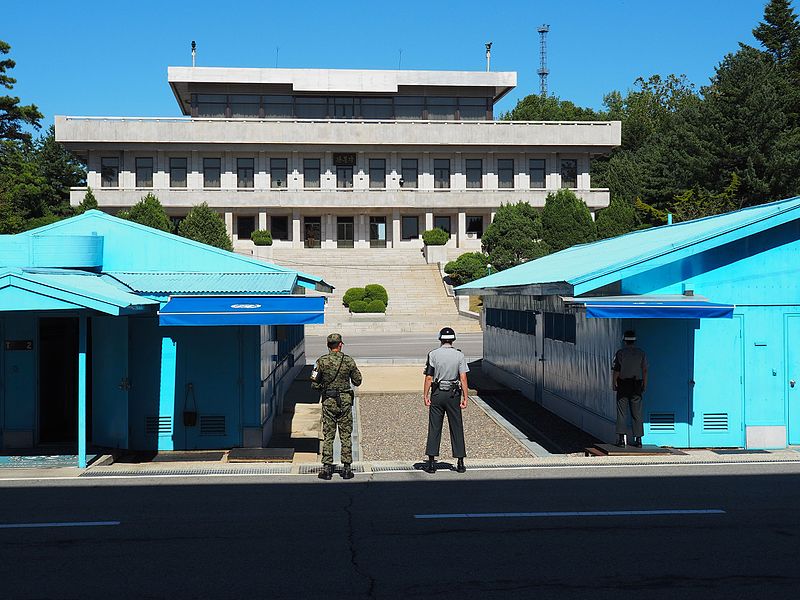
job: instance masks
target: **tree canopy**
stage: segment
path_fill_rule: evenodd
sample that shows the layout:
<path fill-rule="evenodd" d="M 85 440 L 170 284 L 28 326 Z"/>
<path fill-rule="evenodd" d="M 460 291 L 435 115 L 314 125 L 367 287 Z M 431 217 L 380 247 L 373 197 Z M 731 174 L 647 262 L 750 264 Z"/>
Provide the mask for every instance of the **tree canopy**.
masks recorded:
<path fill-rule="evenodd" d="M 118 217 L 129 220 L 152 228 L 171 233 L 174 230 L 171 222 L 158 198 L 153 193 L 149 193 L 133 206 L 129 210 L 120 212 Z"/>
<path fill-rule="evenodd" d="M 568 189 L 562 189 L 548 195 L 541 216 L 543 240 L 552 251 L 556 252 L 575 245 L 595 241 L 597 237 L 596 227 L 589 210 L 584 201 L 577 197 L 573 191 Z"/>
<path fill-rule="evenodd" d="M 26 125 L 38 129 L 43 116 L 35 104 L 21 105 L 18 97 L 7 95 L 0 95 L 0 141 L 15 140 L 30 142 L 32 137 L 30 133 L 23 130 Z M 7 73 L 16 66 L 16 62 L 9 58 L 1 58 L 10 52 L 10 45 L 0 39 L 0 86 L 12 90 L 17 80 Z"/>
<path fill-rule="evenodd" d="M 525 202 L 521 202 L 514 204 L 504 204 L 498 209 L 493 220 L 482 237 L 482 248 L 488 255 L 490 263 L 495 270 L 502 270 L 545 255 L 549 253 L 550 249 L 542 240 L 542 224 L 541 217 L 538 211 Z"/>
<path fill-rule="evenodd" d="M 178 228 L 178 234 L 184 237 L 229 251 L 233 249 L 231 240 L 227 233 L 224 221 L 221 216 L 204 202 L 192 208 L 185 219 L 181 222 Z"/>

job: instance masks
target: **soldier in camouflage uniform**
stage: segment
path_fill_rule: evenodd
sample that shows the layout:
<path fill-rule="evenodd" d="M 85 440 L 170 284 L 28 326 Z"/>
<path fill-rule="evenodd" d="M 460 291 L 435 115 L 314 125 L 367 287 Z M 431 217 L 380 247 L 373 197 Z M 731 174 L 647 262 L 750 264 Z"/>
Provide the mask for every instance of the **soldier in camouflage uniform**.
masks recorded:
<path fill-rule="evenodd" d="M 354 476 L 351 468 L 352 458 L 352 445 L 351 438 L 353 426 L 353 418 L 352 411 L 354 395 L 351 385 L 358 386 L 362 383 L 362 376 L 353 359 L 342 352 L 342 339 L 339 333 L 331 333 L 327 338 L 329 353 L 318 358 L 312 373 L 312 388 L 322 392 L 322 415 L 323 437 L 322 458 L 323 468 L 319 474 L 320 479 L 330 480 L 333 472 L 333 444 L 338 427 L 341 444 L 341 453 L 343 465 L 342 474 L 343 479 L 350 479 Z"/>

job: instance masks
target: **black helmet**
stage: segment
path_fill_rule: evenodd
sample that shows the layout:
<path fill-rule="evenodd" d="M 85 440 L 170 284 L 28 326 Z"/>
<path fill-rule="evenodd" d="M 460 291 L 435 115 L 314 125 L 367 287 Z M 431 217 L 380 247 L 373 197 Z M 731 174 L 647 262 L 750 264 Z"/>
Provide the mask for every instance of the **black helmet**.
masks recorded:
<path fill-rule="evenodd" d="M 456 337 L 455 331 L 449 327 L 445 327 L 440 330 L 438 339 L 441 341 L 455 341 Z"/>

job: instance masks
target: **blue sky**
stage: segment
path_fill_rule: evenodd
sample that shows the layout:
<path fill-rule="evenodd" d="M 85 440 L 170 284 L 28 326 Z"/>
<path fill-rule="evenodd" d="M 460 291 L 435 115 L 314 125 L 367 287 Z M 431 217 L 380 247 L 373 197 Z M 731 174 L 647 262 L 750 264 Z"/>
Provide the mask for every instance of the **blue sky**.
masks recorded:
<path fill-rule="evenodd" d="M 159 2 L 29 1 L 5 0 L 0 38 L 12 45 L 11 56 L 18 64 L 11 74 L 19 80 L 12 93 L 41 107 L 47 125 L 55 115 L 178 116 L 178 108 L 166 81 L 167 65 L 190 65 L 190 40 L 198 41 L 198 66 L 275 67 L 294 67 L 396 69 L 402 49 L 402 69 L 484 70 L 484 42 L 493 41 L 492 70 L 518 72 L 518 88 L 496 107 L 501 111 L 510 110 L 519 98 L 538 91 L 538 25 L 548 23 L 549 92 L 582 105 L 600 108 L 605 92 L 629 89 L 639 75 L 682 73 L 698 86 L 705 85 L 723 56 L 736 50 L 739 42 L 755 44 L 751 31 L 762 17 L 765 0 L 569 0 L 444 1 L 428 0 L 309 2 L 297 0 Z"/>

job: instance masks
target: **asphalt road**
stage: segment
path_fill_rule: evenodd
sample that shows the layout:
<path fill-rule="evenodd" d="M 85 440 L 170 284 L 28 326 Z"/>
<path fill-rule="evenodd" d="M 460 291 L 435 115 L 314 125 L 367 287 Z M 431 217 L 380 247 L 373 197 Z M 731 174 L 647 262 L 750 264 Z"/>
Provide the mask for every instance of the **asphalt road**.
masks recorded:
<path fill-rule="evenodd" d="M 324 482 L 308 476 L 275 478 L 91 479 L 65 481 L 0 483 L 0 596 L 4 598 L 509 598 L 778 599 L 798 597 L 800 522 L 800 465 L 784 465 L 587 468 L 423 474 L 358 475 L 355 480 Z M 28 527 L 37 523 L 107 522 L 99 525 Z"/>
<path fill-rule="evenodd" d="M 411 334 L 369 335 L 349 336 L 343 331 L 344 351 L 358 360 L 376 359 L 381 360 L 415 360 L 424 362 L 424 358 L 429 351 L 438 347 L 437 332 L 429 334 Z M 483 347 L 483 338 L 481 333 L 474 334 L 461 334 L 453 345 L 461 350 L 469 360 L 482 359 Z M 306 350 L 307 362 L 312 363 L 319 356 L 327 352 L 325 336 L 306 336 Z"/>

